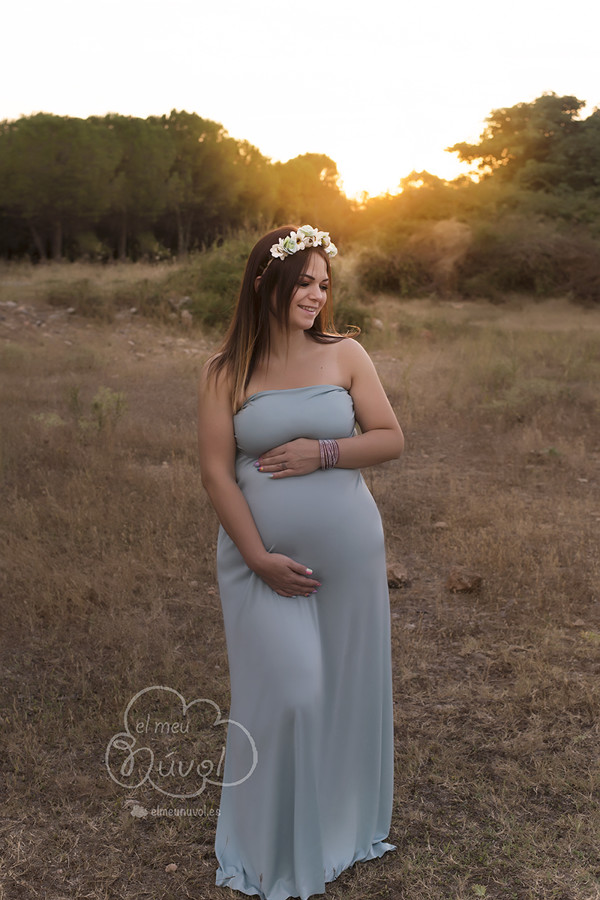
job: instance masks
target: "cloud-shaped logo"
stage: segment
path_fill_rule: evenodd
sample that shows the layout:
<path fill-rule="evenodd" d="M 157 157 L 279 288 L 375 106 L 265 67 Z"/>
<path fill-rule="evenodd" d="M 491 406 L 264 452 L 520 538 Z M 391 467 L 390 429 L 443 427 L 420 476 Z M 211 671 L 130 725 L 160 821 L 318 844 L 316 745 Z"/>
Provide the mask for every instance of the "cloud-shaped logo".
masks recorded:
<path fill-rule="evenodd" d="M 112 736 L 106 748 L 105 761 L 109 776 L 120 786 L 132 790 L 147 784 L 164 795 L 180 799 L 189 799 L 201 795 L 208 784 L 232 787 L 241 784 L 251 776 L 258 762 L 258 752 L 252 735 L 242 724 L 232 719 L 222 717 L 219 706 L 208 698 L 198 698 L 188 703 L 180 692 L 168 686 L 155 685 L 142 689 L 131 698 L 124 712 L 124 730 Z M 224 782 L 225 744 L 227 729 L 239 729 L 235 734 L 237 749 L 236 757 L 242 760 L 242 771 L 234 772 L 235 780 Z"/>
<path fill-rule="evenodd" d="M 128 800 L 125 802 L 125 806 L 130 806 L 130 814 L 134 817 L 143 818 L 148 816 L 148 810 L 144 807 L 137 803 L 133 800 Z"/>

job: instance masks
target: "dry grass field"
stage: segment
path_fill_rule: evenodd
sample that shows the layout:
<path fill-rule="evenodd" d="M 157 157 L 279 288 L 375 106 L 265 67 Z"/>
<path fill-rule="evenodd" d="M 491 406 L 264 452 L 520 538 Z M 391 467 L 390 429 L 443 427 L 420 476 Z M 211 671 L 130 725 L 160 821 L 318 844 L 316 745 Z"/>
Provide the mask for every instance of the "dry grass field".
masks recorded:
<path fill-rule="evenodd" d="M 396 786 L 391 838 L 398 851 L 347 871 L 326 890 L 331 900 L 474 900 L 592 900 L 600 897 L 600 552 L 600 310 L 582 310 L 562 302 L 498 305 L 381 299 L 374 312 L 384 325 L 364 336 L 407 436 L 404 459 L 364 472 L 384 518 L 389 560 L 405 571 L 401 586 L 390 590 L 395 688 Z M 210 783 L 196 799 L 171 799 L 145 783 L 133 790 L 111 779 L 104 755 L 132 697 L 149 685 L 171 686 L 187 699 L 208 697 L 228 712 L 227 660 L 215 574 L 216 520 L 200 485 L 196 445 L 196 379 L 215 338 L 174 322 L 158 324 L 124 311 L 111 323 L 95 322 L 42 301 L 49 280 L 64 278 L 59 268 L 0 270 L 2 629 L 2 898 L 9 900 L 176 900 L 218 900 L 239 895 L 214 886 L 213 842 L 220 789 Z M 448 574 L 457 566 L 480 575 L 481 585 L 469 593 L 447 589 Z M 155 815 L 156 807 L 187 809 L 182 815 Z M 110 278 L 130 278 L 115 266 Z"/>

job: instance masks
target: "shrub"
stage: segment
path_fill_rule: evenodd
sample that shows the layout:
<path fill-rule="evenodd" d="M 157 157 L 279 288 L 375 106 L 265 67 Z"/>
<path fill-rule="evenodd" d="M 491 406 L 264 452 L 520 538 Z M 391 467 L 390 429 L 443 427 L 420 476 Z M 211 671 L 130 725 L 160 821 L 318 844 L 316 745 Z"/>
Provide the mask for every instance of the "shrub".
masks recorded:
<path fill-rule="evenodd" d="M 259 236 L 251 232 L 244 232 L 236 237 L 231 237 L 208 249 L 190 257 L 187 263 L 168 277 L 164 286 L 172 293 L 178 293 L 190 297 L 190 302 L 186 308 L 191 312 L 195 320 L 210 327 L 224 327 L 229 321 L 238 296 L 248 255 Z"/>
<path fill-rule="evenodd" d="M 339 303 L 334 303 L 334 324 L 337 331 L 344 333 L 353 326 L 357 326 L 361 332 L 367 331 L 371 321 L 371 316 L 365 308 L 357 304 L 343 301 Z"/>
<path fill-rule="evenodd" d="M 509 293 L 529 293 L 539 298 L 558 293 L 570 293 L 574 299 L 600 302 L 600 246 L 586 234 L 581 234 L 574 230 L 560 231 L 554 223 L 523 217 L 505 217 L 495 223 L 485 223 L 475 230 L 473 242 L 459 268 L 458 287 L 465 296 L 481 296 L 498 301 Z"/>
<path fill-rule="evenodd" d="M 531 293 L 537 296 L 545 295 L 560 286 L 563 275 L 557 255 L 557 244 L 560 240 L 553 229 L 530 221 L 517 219 L 493 224 L 487 223 L 475 231 L 473 242 L 461 264 L 459 285 L 468 297 L 475 286 L 478 292 L 494 299 L 498 292 L 509 292 Z"/>
<path fill-rule="evenodd" d="M 367 249 L 360 254 L 356 267 L 356 274 L 360 285 L 366 290 L 372 293 L 393 293 L 402 296 L 415 296 L 431 290 L 433 282 L 429 271 L 425 264 L 414 255 L 403 249 L 387 252 L 374 249 Z"/>

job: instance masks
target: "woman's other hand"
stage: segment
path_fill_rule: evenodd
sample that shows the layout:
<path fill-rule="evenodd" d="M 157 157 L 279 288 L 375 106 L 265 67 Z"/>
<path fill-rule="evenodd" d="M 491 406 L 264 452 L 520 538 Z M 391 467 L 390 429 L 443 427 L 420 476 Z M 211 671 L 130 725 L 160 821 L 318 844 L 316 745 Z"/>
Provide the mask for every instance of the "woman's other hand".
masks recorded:
<path fill-rule="evenodd" d="M 319 440 L 300 438 L 274 448 L 262 454 L 255 464 L 260 471 L 268 474 L 275 478 L 280 478 L 307 474 L 320 468 L 320 455 Z"/>
<path fill-rule="evenodd" d="M 320 585 L 318 581 L 311 577 L 313 571 L 282 554 L 276 553 L 267 553 L 259 563 L 253 566 L 253 570 L 270 588 L 283 597 L 308 596 L 315 592 Z"/>

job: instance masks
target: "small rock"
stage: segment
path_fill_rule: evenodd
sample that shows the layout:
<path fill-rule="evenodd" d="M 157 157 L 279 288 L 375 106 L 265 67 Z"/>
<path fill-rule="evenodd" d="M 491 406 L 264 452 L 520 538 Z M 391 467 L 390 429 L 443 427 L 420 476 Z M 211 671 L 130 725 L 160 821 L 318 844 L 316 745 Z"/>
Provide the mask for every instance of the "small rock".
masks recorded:
<path fill-rule="evenodd" d="M 192 324 L 193 318 L 192 313 L 188 310 L 182 310 L 180 315 L 182 323 L 188 327 Z"/>
<path fill-rule="evenodd" d="M 168 864 L 165 868 L 165 872 L 170 873 L 177 871 L 178 865 L 174 863 L 170 863 L 172 864 Z"/>
<path fill-rule="evenodd" d="M 437 530 L 443 530 L 448 528 L 449 526 L 447 522 L 443 521 L 438 521 L 434 523 L 432 527 Z"/>
<path fill-rule="evenodd" d="M 387 575 L 388 587 L 392 589 L 400 588 L 409 584 L 409 579 L 405 568 L 400 563 L 391 563 L 387 569 Z"/>
<path fill-rule="evenodd" d="M 468 593 L 477 591 L 481 587 L 483 579 L 479 574 L 462 567 L 454 566 L 451 570 L 446 581 L 446 589 L 452 592 L 464 592 Z"/>
<path fill-rule="evenodd" d="M 371 323 L 374 328 L 380 331 L 382 331 L 384 328 L 383 322 L 380 319 L 376 318 L 372 318 Z"/>

